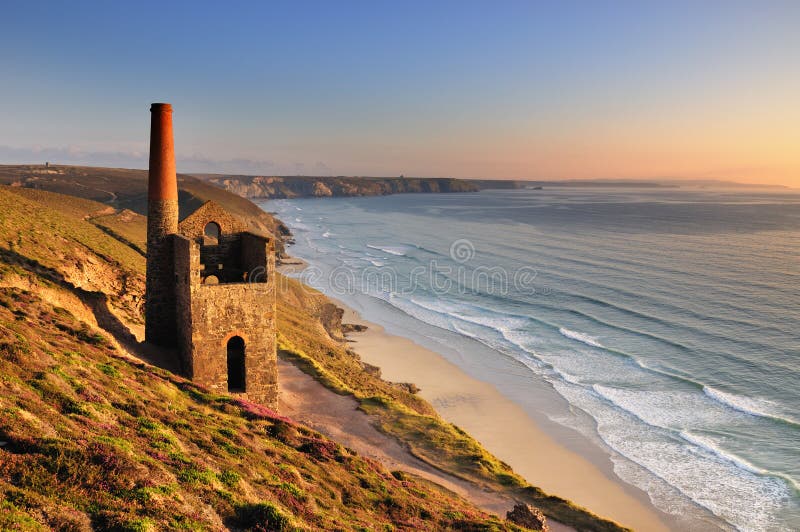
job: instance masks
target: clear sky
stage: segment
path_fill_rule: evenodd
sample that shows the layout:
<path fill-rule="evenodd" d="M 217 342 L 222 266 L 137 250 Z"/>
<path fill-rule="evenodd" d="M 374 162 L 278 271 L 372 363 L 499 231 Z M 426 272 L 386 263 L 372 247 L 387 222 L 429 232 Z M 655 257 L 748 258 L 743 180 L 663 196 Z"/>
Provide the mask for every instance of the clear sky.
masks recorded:
<path fill-rule="evenodd" d="M 150 102 L 165 101 L 173 104 L 179 171 L 233 172 L 257 174 L 403 175 L 514 178 L 715 178 L 800 186 L 800 1 L 569 1 L 491 1 L 155 2 L 3 0 L 0 17 L 0 163 L 53 161 L 146 168 Z"/>

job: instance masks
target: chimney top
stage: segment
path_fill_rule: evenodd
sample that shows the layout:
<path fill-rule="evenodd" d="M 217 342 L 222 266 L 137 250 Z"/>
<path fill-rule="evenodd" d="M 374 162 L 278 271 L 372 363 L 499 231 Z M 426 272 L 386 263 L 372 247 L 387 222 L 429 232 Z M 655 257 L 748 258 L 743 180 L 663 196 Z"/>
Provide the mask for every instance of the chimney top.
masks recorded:
<path fill-rule="evenodd" d="M 151 128 L 148 188 L 148 201 L 177 201 L 178 196 L 175 163 L 172 120 L 172 108 L 170 104 L 164 103 L 153 103 L 151 107 Z"/>

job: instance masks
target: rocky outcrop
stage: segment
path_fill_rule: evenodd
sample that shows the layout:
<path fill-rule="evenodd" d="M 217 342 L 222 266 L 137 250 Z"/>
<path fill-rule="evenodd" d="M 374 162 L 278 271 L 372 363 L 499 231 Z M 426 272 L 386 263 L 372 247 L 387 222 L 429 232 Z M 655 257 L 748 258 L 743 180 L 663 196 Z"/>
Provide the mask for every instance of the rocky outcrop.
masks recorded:
<path fill-rule="evenodd" d="M 413 394 L 418 394 L 421 390 L 416 384 L 408 382 L 400 382 L 398 383 L 391 383 L 395 386 L 407 392 Z"/>
<path fill-rule="evenodd" d="M 368 326 L 361 324 L 344 323 L 341 327 L 342 333 L 344 334 L 364 332 L 368 329 Z"/>
<path fill-rule="evenodd" d="M 314 182 L 312 195 L 316 197 L 328 197 L 333 196 L 333 193 L 328 186 L 322 182 Z"/>
<path fill-rule="evenodd" d="M 341 340 L 343 339 L 342 328 L 342 322 L 341 322 L 344 312 L 344 310 L 330 302 L 326 302 L 319 306 L 318 317 L 321 323 L 332 339 Z"/>
<path fill-rule="evenodd" d="M 516 504 L 512 510 L 507 512 L 506 519 L 522 527 L 532 530 L 545 532 L 549 531 L 546 521 L 546 517 L 541 511 L 534 507 L 527 504 Z"/>

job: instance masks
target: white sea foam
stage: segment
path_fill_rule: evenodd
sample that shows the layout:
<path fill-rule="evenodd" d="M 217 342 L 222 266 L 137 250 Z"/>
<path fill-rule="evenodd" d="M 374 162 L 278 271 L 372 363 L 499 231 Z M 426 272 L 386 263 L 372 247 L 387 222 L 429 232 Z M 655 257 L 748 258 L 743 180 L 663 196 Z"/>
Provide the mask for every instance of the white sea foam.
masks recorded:
<path fill-rule="evenodd" d="M 392 255 L 401 256 L 405 256 L 408 250 L 408 247 L 398 246 L 387 246 L 373 245 L 367 244 L 367 247 L 373 249 L 388 253 Z"/>
<path fill-rule="evenodd" d="M 491 329 L 503 334 L 518 327 L 522 326 L 526 323 L 526 319 L 513 316 L 499 314 L 489 314 L 477 316 L 459 312 L 450 313 L 459 319 Z"/>
<path fill-rule="evenodd" d="M 755 473 L 704 448 L 700 453 L 696 444 L 684 439 L 683 445 L 661 429 L 645 430 L 627 410 L 619 410 L 603 403 L 587 389 L 562 381 L 555 381 L 553 387 L 573 405 L 586 412 L 597 421 L 597 431 L 604 442 L 616 452 L 642 467 L 698 504 L 741 530 L 774 530 L 777 524 L 775 517 L 789 495 L 788 487 L 784 481 Z M 659 507 L 665 511 L 675 511 L 676 506 L 660 501 Z M 731 504 L 733 501 L 747 501 L 747 505 Z M 629 479 L 638 484 L 642 479 Z"/>
<path fill-rule="evenodd" d="M 654 427 L 676 430 L 698 426 L 712 426 L 720 424 L 732 424 L 738 422 L 737 415 L 714 403 L 699 393 L 692 391 L 672 390 L 668 391 L 658 390 L 641 390 L 625 389 L 595 384 L 591 388 L 596 394 L 614 405 Z"/>
<path fill-rule="evenodd" d="M 321 236 L 325 238 L 329 238 L 331 237 L 331 233 L 329 231 L 325 231 Z"/>
<path fill-rule="evenodd" d="M 756 474 L 763 475 L 768 473 L 766 471 L 750 463 L 744 459 L 724 450 L 709 438 L 700 436 L 687 431 L 681 431 L 680 436 L 688 442 L 705 450 L 721 458 L 730 462 L 743 470 Z"/>
<path fill-rule="evenodd" d="M 604 346 L 599 342 L 597 338 L 584 333 L 573 331 L 563 327 L 559 328 L 559 333 L 568 338 L 576 340 L 588 345 L 595 347 L 603 348 Z"/>
<path fill-rule="evenodd" d="M 437 327 L 449 330 L 454 330 L 446 312 L 444 312 L 431 301 L 425 301 L 414 298 L 399 296 L 390 293 L 387 297 L 382 298 L 390 304 L 412 317 L 429 324 Z"/>
<path fill-rule="evenodd" d="M 580 378 L 565 371 L 554 368 L 554 372 L 563 380 L 571 384 L 582 385 Z"/>
<path fill-rule="evenodd" d="M 748 397 L 722 391 L 718 389 L 708 386 L 704 386 L 703 391 L 707 396 L 729 407 L 746 414 L 758 417 L 772 418 L 795 424 L 800 424 L 798 421 L 781 415 L 777 410 L 778 406 L 775 402 L 764 399 Z"/>

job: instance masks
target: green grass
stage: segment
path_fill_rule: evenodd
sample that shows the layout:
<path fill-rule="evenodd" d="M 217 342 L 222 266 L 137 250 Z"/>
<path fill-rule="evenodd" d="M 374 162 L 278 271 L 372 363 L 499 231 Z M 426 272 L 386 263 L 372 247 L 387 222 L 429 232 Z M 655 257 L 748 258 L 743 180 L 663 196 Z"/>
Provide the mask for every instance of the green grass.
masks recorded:
<path fill-rule="evenodd" d="M 7 249 L 55 270 L 64 257 L 75 254 L 73 246 L 77 246 L 88 255 L 93 255 L 119 268 L 143 274 L 145 263 L 142 254 L 109 235 L 89 221 L 92 214 L 109 208 L 104 205 L 86 200 L 42 191 L 32 191 L 24 188 L 0 186 L 0 212 L 9 213 L 0 219 L 0 240 Z"/>

